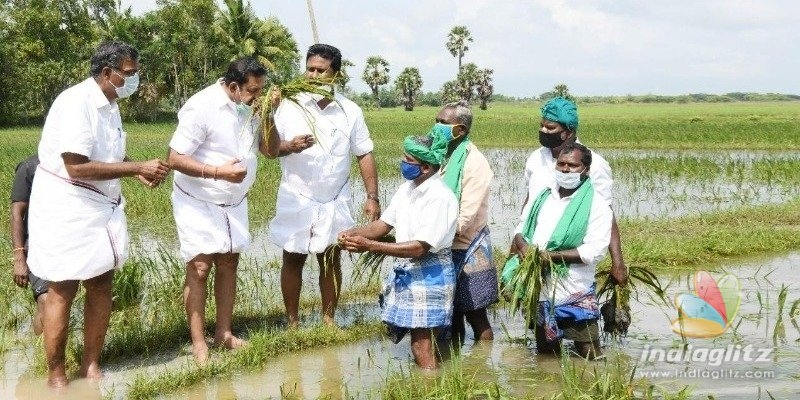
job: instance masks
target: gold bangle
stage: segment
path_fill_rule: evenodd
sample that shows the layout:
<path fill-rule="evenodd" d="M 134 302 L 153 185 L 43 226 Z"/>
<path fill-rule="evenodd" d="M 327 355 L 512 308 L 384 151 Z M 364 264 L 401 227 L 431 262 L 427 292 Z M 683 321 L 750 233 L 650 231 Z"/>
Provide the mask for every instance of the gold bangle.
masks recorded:
<path fill-rule="evenodd" d="M 15 248 L 14 247 L 13 252 L 20 251 L 25 251 L 25 248 L 23 247 L 17 247 L 19 248 Z"/>
<path fill-rule="evenodd" d="M 207 166 L 207 164 L 203 164 L 203 166 L 201 170 L 201 178 L 205 179 L 206 178 L 204 174 L 205 169 Z"/>

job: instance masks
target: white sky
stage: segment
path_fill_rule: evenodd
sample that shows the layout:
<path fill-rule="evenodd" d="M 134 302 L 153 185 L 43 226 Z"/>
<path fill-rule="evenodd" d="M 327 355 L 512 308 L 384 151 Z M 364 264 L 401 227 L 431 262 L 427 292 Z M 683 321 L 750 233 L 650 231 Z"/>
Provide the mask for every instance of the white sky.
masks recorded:
<path fill-rule="evenodd" d="M 544 0 L 433 0 L 372 0 L 328 1 L 315 0 L 313 4 L 321 42 L 337 46 L 356 66 L 349 68 L 352 88 L 367 92 L 367 87 L 360 79 L 366 57 L 379 54 L 389 62 L 392 81 L 404 67 L 414 66 L 420 69 L 425 91 L 437 91 L 445 81 L 453 79 L 457 70 L 457 61 L 445 48 L 447 34 L 454 25 L 467 25 L 474 39 L 463 61 L 494 70 L 495 93 L 521 97 L 537 96 L 559 83 L 566 83 L 574 95 L 675 94 L 698 93 L 757 92 L 800 93 L 800 2 L 793 0 L 594 0 L 590 1 Z M 259 17 L 274 15 L 292 32 L 303 56 L 312 39 L 306 0 L 252 0 L 254 10 Z M 123 8 L 130 5 L 136 14 L 155 9 L 155 0 L 122 0 Z"/>

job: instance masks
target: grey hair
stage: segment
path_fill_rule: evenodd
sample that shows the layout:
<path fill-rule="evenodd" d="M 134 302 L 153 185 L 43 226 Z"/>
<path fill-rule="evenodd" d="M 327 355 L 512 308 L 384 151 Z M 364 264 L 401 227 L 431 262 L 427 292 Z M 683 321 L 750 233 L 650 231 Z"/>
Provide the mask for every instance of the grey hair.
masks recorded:
<path fill-rule="evenodd" d="M 444 108 L 449 108 L 454 110 L 455 114 L 455 119 L 458 124 L 462 124 L 465 128 L 468 134 L 471 130 L 471 126 L 473 117 L 471 109 L 468 102 L 462 100 L 445 104 Z"/>
<path fill-rule="evenodd" d="M 90 62 L 90 73 L 92 77 L 98 77 L 105 67 L 118 69 L 123 61 L 129 59 L 138 63 L 139 55 L 137 50 L 132 46 L 124 42 L 118 41 L 107 41 L 100 44 L 92 56 Z"/>

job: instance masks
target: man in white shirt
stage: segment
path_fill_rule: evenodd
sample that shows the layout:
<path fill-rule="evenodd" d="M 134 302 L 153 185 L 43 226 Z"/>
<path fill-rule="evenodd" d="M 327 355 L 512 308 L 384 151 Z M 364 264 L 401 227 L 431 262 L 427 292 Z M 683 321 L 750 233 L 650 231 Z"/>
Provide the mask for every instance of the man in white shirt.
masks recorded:
<path fill-rule="evenodd" d="M 401 174 L 408 180 L 399 187 L 381 218 L 364 226 L 351 229 L 340 233 L 338 242 L 348 251 L 360 252 L 367 251 L 397 257 L 392 273 L 387 278 L 381 297 L 382 319 L 388 326 L 393 342 L 398 343 L 406 333 L 411 332 L 411 348 L 415 361 L 420 367 L 428 369 L 436 368 L 437 363 L 433 338 L 438 337 L 440 331 L 451 324 L 455 283 L 455 273 L 450 249 L 456 232 L 458 213 L 458 203 L 452 191 L 443 181 L 437 171 L 443 160 L 448 140 L 438 136 L 418 137 L 408 136 L 404 142 L 405 157 L 401 162 Z M 388 243 L 376 240 L 389 232 L 395 230 L 396 243 Z"/>
<path fill-rule="evenodd" d="M 281 139 L 279 151 L 266 155 L 280 158 L 282 174 L 276 202 L 276 214 L 269 227 L 270 240 L 283 249 L 283 263 L 281 271 L 281 286 L 289 327 L 296 327 L 299 323 L 298 310 L 302 279 L 302 270 L 308 254 L 315 252 L 320 269 L 319 280 L 322 303 L 322 319 L 325 324 L 332 325 L 341 285 L 340 251 L 334 246 L 339 232 L 355 225 L 351 210 L 350 177 L 351 157 L 356 156 L 366 192 L 364 211 L 371 222 L 380 216 L 376 164 L 372 154 L 373 146 L 361 109 L 354 103 L 337 93 L 333 101 L 318 95 L 302 94 L 297 97 L 297 103 L 284 99 L 275 113 L 274 125 Z M 305 77 L 333 83 L 341 68 L 341 53 L 335 47 L 324 44 L 314 44 L 307 51 Z"/>
<path fill-rule="evenodd" d="M 214 266 L 215 296 L 217 311 L 214 345 L 230 349 L 240 348 L 245 342 L 233 334 L 231 324 L 236 288 L 236 275 L 240 254 L 250 242 L 247 194 L 256 178 L 257 151 L 266 152 L 266 143 L 260 139 L 261 120 L 253 114 L 252 103 L 260 97 L 265 84 L 267 69 L 252 57 L 244 57 L 231 62 L 224 77 L 192 96 L 178 113 L 179 123 L 170 142 L 169 163 L 175 171 L 172 196 L 173 208 L 180 244 L 180 251 L 187 267 L 183 296 L 191 335 L 193 353 L 196 361 L 203 366 L 208 360 L 208 346 L 205 340 L 204 325 L 207 280 Z"/>
<path fill-rule="evenodd" d="M 38 151 L 40 162 L 33 184 L 29 208 L 29 250 L 27 262 L 33 274 L 51 282 L 44 310 L 44 340 L 48 369 L 48 384 L 55 387 L 67 385 L 64 353 L 69 329 L 70 309 L 81 281 L 86 291 L 84 321 L 84 348 L 79 376 L 95 379 L 102 377 L 99 360 L 109 322 L 112 302 L 111 291 L 114 269 L 121 268 L 128 254 L 128 233 L 124 210 L 125 202 L 121 194 L 121 177 L 136 176 L 149 187 L 155 187 L 164 180 L 169 170 L 165 163 L 157 159 L 143 162 L 130 162 L 126 156 L 126 134 L 123 130 L 117 100 L 133 94 L 138 86 L 138 51 L 124 42 L 105 42 L 98 47 L 91 59 L 90 68 L 91 77 L 61 93 L 53 103 L 46 118 Z"/>
<path fill-rule="evenodd" d="M 558 157 L 555 168 L 555 184 L 545 188 L 529 199 L 523 210 L 522 218 L 512 242 L 512 253 L 521 260 L 531 244 L 540 249 L 540 260 L 545 268 L 545 284 L 542 289 L 539 301 L 539 317 L 535 327 L 536 340 L 539 353 L 560 352 L 560 338 L 565 337 L 574 341 L 578 354 L 585 358 L 594 358 L 600 354 L 598 319 L 600 315 L 595 294 L 595 267 L 604 257 L 610 241 L 612 212 L 603 199 L 593 187 L 593 183 L 589 178 L 593 160 L 591 151 L 579 143 L 564 145 Z M 508 262 L 503 275 L 504 282 L 508 282 Z"/>
<path fill-rule="evenodd" d="M 574 102 L 561 97 L 555 97 L 542 106 L 539 139 L 542 146 L 531 154 L 526 161 L 524 177 L 529 189 L 525 202 L 532 196 L 536 195 L 543 188 L 551 185 L 554 181 L 553 175 L 556 159 L 561 150 L 567 145 L 578 142 L 577 137 L 577 132 L 579 121 L 577 108 Z M 612 207 L 612 192 L 613 182 L 610 164 L 599 154 L 592 151 L 592 165 L 590 177 L 596 191 L 608 206 Z M 611 240 L 608 250 L 611 257 L 612 266 L 611 271 L 612 276 L 617 283 L 623 285 L 627 284 L 627 268 L 624 262 L 621 247 L 621 241 L 616 219 L 613 217 Z"/>

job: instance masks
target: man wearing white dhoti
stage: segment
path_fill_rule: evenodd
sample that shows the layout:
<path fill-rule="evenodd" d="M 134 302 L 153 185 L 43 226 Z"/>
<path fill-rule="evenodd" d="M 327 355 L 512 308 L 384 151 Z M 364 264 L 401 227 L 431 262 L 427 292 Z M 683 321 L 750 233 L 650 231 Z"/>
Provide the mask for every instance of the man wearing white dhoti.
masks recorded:
<path fill-rule="evenodd" d="M 276 214 L 269 227 L 271 241 L 283 249 L 283 263 L 281 273 L 281 286 L 289 327 L 296 327 L 299 323 L 298 308 L 302 279 L 302 268 L 309 253 L 316 253 L 320 268 L 319 281 L 322 303 L 323 322 L 332 326 L 341 283 L 340 251 L 331 245 L 336 243 L 338 233 L 355 225 L 351 212 L 350 177 L 351 157 L 356 156 L 366 192 L 364 211 L 371 222 L 380 216 L 376 164 L 372 154 L 373 146 L 361 109 L 354 103 L 337 93 L 334 101 L 317 95 L 302 94 L 297 97 L 297 103 L 284 99 L 276 111 L 274 121 L 281 140 L 280 151 L 267 157 L 280 157 L 282 176 L 277 197 Z M 324 44 L 314 44 L 307 51 L 305 76 L 312 79 L 333 81 L 341 69 L 341 53 L 337 48 Z"/>
<path fill-rule="evenodd" d="M 155 187 L 163 181 L 169 170 L 163 161 L 130 162 L 126 156 L 126 134 L 122 128 L 117 99 L 127 97 L 138 89 L 138 50 L 123 42 L 105 42 L 98 47 L 91 59 L 90 78 L 63 91 L 53 103 L 47 115 L 38 149 L 40 164 L 33 183 L 29 209 L 29 243 L 28 266 L 35 276 L 51 281 L 44 311 L 44 340 L 48 369 L 48 383 L 52 386 L 64 386 L 67 382 L 64 359 L 71 308 L 80 281 L 86 289 L 84 323 L 84 349 L 79 375 L 91 378 L 102 377 L 99 360 L 109 322 L 112 301 L 111 290 L 114 269 L 120 268 L 127 257 L 128 235 L 119 177 L 136 176 L 149 187 Z"/>
<path fill-rule="evenodd" d="M 206 363 L 208 356 L 208 346 L 205 339 L 204 325 L 207 279 L 214 266 L 215 298 L 217 311 L 214 345 L 231 349 L 240 347 L 246 343 L 233 334 L 231 324 L 236 286 L 236 275 L 240 254 L 250 242 L 247 194 L 255 180 L 257 165 L 257 150 L 265 151 L 266 143 L 260 140 L 260 119 L 253 115 L 251 107 L 255 99 L 259 98 L 265 85 L 266 69 L 253 57 L 244 57 L 231 62 L 224 77 L 192 96 L 178 113 L 179 123 L 170 142 L 169 163 L 175 171 L 172 196 L 173 210 L 179 237 L 181 256 L 188 265 L 183 294 L 195 360 L 201 365 Z M 273 143 L 278 144 L 276 134 Z"/>

